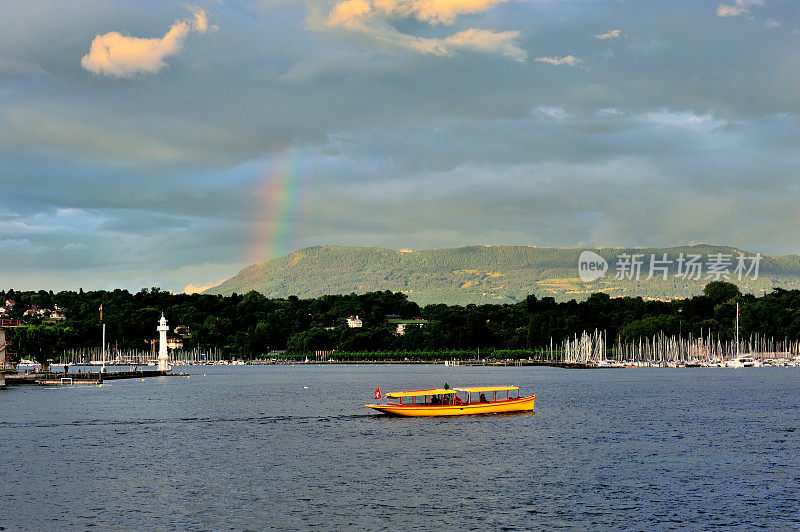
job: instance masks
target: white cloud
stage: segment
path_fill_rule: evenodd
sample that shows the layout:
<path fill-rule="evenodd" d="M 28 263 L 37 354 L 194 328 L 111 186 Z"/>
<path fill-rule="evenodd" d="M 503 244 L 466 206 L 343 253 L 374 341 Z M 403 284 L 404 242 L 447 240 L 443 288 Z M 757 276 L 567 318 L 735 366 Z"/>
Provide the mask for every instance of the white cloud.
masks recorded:
<path fill-rule="evenodd" d="M 115 31 L 96 36 L 92 41 L 89 52 L 81 58 L 81 66 L 92 73 L 119 77 L 129 77 L 139 74 L 155 74 L 166 65 L 163 59 L 178 54 L 191 30 L 203 33 L 217 28 L 209 24 L 208 15 L 203 9 L 193 8 L 193 17 L 177 20 L 162 38 L 143 38 L 128 36 Z"/>
<path fill-rule="evenodd" d="M 729 122 L 715 117 L 708 113 L 700 115 L 692 112 L 675 112 L 664 109 L 656 112 L 643 113 L 632 118 L 633 120 L 642 123 L 664 128 L 693 130 L 696 131 L 711 132 L 720 130 L 727 126 Z"/>
<path fill-rule="evenodd" d="M 717 9 L 716 14 L 720 17 L 732 17 L 748 13 L 751 6 L 758 6 L 763 5 L 763 0 L 735 0 L 733 4 L 720 4 Z"/>
<path fill-rule="evenodd" d="M 193 13 L 192 24 L 193 29 L 200 33 L 206 33 L 209 31 L 217 31 L 219 26 L 210 24 L 209 20 L 208 13 L 204 10 L 195 6 L 190 7 Z"/>
<path fill-rule="evenodd" d="M 723 5 L 718 6 L 716 13 L 718 17 L 730 17 L 737 16 L 748 11 L 743 8 L 738 7 L 734 5 Z"/>
<path fill-rule="evenodd" d="M 621 34 L 621 29 L 613 29 L 601 34 L 595 36 L 596 39 L 604 40 L 620 38 Z"/>
<path fill-rule="evenodd" d="M 533 110 L 539 115 L 553 121 L 560 122 L 564 122 L 573 118 L 573 114 L 566 111 L 563 107 L 551 106 L 539 106 Z"/>
<path fill-rule="evenodd" d="M 583 61 L 582 60 L 571 55 L 568 55 L 563 57 L 538 57 L 534 59 L 535 62 L 539 62 L 553 65 L 558 66 L 564 65 L 571 66 L 575 66 Z"/>
<path fill-rule="evenodd" d="M 441 23 L 446 24 L 452 24 L 458 15 L 479 13 L 487 11 L 496 4 L 501 3 L 508 0 L 373 0 L 373 6 L 389 15 L 405 17 L 413 17 L 431 24 Z"/>
<path fill-rule="evenodd" d="M 344 0 L 335 5 L 328 16 L 327 25 L 331 27 L 342 27 L 351 29 L 355 29 L 363 24 L 363 18 L 371 14 L 372 10 L 372 6 L 368 0 Z"/>
<path fill-rule="evenodd" d="M 339 0 L 331 10 L 328 19 L 329 25 L 346 27 L 368 18 L 413 18 L 433 25 L 438 24 L 452 25 L 456 17 L 460 15 L 481 13 L 489 10 L 496 4 L 501 3 L 508 0 Z"/>
<path fill-rule="evenodd" d="M 517 61 L 524 61 L 527 55 L 525 51 L 519 48 L 514 42 L 519 37 L 519 32 L 515 31 L 495 32 L 490 30 L 476 29 L 468 29 L 443 39 L 431 39 L 436 42 L 436 46 L 443 46 L 443 52 L 448 56 L 454 49 L 463 49 L 498 54 Z"/>
<path fill-rule="evenodd" d="M 446 56 L 452 55 L 459 50 L 466 50 L 497 54 L 518 61 L 524 61 L 528 54 L 515 44 L 520 32 L 514 31 L 498 31 L 472 28 L 441 38 L 423 37 L 401 32 L 388 21 L 402 19 L 414 19 L 434 25 L 439 24 L 450 25 L 458 15 L 481 13 L 506 0 L 341 0 L 325 15 L 313 11 L 309 19 L 312 26 L 320 29 L 346 32 L 385 46 L 409 49 L 419 53 Z"/>

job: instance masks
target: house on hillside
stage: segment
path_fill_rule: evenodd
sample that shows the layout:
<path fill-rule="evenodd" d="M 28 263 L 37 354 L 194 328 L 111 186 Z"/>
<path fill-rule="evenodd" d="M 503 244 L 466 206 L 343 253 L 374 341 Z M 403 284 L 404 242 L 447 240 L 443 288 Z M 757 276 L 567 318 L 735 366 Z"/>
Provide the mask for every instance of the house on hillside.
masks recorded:
<path fill-rule="evenodd" d="M 399 318 L 401 319 L 388 319 L 387 324 L 394 328 L 394 334 L 398 336 L 403 336 L 409 327 L 415 327 L 422 328 L 429 322 L 423 318 L 405 319 Z"/>
<path fill-rule="evenodd" d="M 347 318 L 347 324 L 349 328 L 359 328 L 363 327 L 363 322 L 359 318 L 357 314 L 355 317 L 351 316 Z"/>
<path fill-rule="evenodd" d="M 54 306 L 54 311 L 50 312 L 49 319 L 51 320 L 58 321 L 62 321 L 66 320 L 66 317 L 63 311 L 63 309 L 61 309 L 57 306 Z"/>
<path fill-rule="evenodd" d="M 23 317 L 39 317 L 44 318 L 49 317 L 52 312 L 48 309 L 44 308 L 40 308 L 35 305 L 33 305 L 23 313 Z"/>
<path fill-rule="evenodd" d="M 182 349 L 183 347 L 183 339 L 181 338 L 168 338 L 166 344 L 168 349 L 174 350 L 175 349 Z"/>

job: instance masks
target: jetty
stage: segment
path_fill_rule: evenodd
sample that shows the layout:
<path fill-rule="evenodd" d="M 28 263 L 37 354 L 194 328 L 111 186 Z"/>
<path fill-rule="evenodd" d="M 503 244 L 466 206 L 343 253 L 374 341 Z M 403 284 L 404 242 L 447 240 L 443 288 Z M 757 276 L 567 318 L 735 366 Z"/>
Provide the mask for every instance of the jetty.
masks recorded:
<path fill-rule="evenodd" d="M 59 372 L 35 370 L 22 372 L 16 370 L 16 366 L 6 369 L 6 347 L 10 343 L 6 341 L 4 327 L 21 327 L 21 322 L 0 321 L 0 389 L 10 385 L 102 385 L 104 381 L 127 379 L 139 379 L 170 376 L 190 376 L 186 373 L 173 373 L 168 356 L 167 345 L 167 322 L 162 312 L 157 329 L 159 333 L 159 352 L 156 368 L 136 369 L 135 364 L 131 370 L 106 371 L 106 357 L 105 324 L 103 324 L 102 365 L 97 371 L 91 371 L 87 369 L 79 369 L 75 371 L 69 371 L 69 364 L 63 363 L 64 370 Z M 109 366 L 116 365 L 109 362 Z"/>
<path fill-rule="evenodd" d="M 187 376 L 187 373 L 175 373 L 170 370 L 145 369 L 133 371 L 87 372 L 47 372 L 13 373 L 5 375 L 5 384 L 9 386 L 14 385 L 98 385 L 110 380 L 146 378 L 170 376 Z"/>

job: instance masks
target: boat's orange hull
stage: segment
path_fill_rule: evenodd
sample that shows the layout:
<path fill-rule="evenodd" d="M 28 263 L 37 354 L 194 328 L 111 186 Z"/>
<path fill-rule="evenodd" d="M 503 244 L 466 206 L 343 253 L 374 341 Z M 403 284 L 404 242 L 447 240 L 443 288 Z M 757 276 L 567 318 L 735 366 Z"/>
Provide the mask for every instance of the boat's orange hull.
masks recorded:
<path fill-rule="evenodd" d="M 534 407 L 535 393 L 529 397 L 486 403 L 475 403 L 460 405 L 431 406 L 427 405 L 389 405 L 367 404 L 365 406 L 388 414 L 401 416 L 418 417 L 452 416 L 531 411 Z"/>

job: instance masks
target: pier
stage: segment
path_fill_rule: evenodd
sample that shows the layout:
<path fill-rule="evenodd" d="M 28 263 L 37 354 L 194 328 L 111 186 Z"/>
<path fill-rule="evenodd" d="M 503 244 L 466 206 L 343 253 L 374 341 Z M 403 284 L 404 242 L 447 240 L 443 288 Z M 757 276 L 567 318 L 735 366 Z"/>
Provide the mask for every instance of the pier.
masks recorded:
<path fill-rule="evenodd" d="M 20 321 L 12 322 L 8 320 L 0 320 L 0 388 L 12 385 L 100 385 L 105 381 L 127 379 L 139 379 L 169 376 L 188 376 L 188 373 L 173 373 L 168 355 L 166 343 L 167 322 L 162 313 L 157 329 L 160 335 L 160 345 L 157 369 L 137 369 L 135 364 L 131 370 L 106 371 L 107 366 L 117 365 L 112 362 L 106 363 L 105 327 L 103 331 L 103 341 L 101 345 L 102 357 L 102 366 L 96 371 L 83 370 L 73 371 L 68 371 L 69 365 L 64 361 L 64 370 L 59 372 L 48 371 L 33 371 L 21 372 L 17 371 L 15 366 L 5 368 L 7 344 L 4 328 L 21 326 Z"/>
<path fill-rule="evenodd" d="M 14 373 L 14 370 L 6 369 L 6 359 L 8 342 L 6 340 L 5 331 L 5 327 L 15 327 L 19 325 L 19 322 L 12 322 L 9 320 L 0 320 L 0 390 L 6 387 L 6 375 Z"/>
<path fill-rule="evenodd" d="M 172 376 L 187 376 L 187 373 L 174 373 L 170 370 L 146 369 L 145 370 L 100 372 L 72 372 L 68 373 L 56 372 L 16 373 L 6 374 L 6 385 L 98 385 L 110 380 L 145 378 Z"/>

